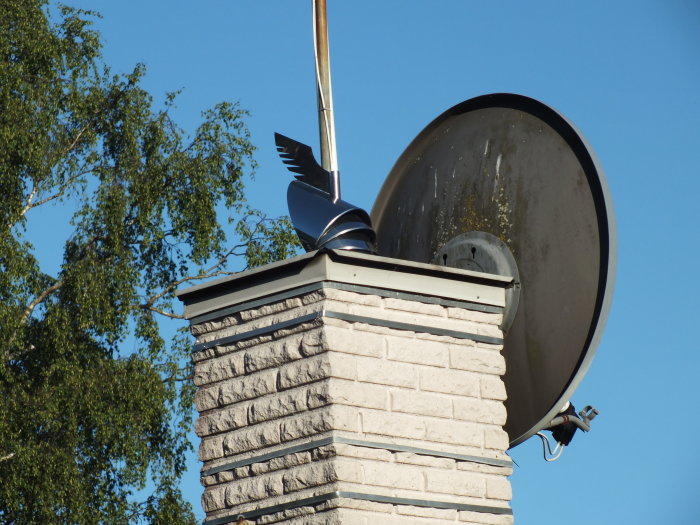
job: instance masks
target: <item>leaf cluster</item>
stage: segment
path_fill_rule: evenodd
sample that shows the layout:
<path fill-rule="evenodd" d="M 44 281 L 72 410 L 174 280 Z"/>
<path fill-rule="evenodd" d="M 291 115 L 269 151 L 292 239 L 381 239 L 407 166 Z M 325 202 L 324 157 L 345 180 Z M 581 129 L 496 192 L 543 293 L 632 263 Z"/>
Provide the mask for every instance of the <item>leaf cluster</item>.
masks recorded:
<path fill-rule="evenodd" d="M 271 220 L 245 203 L 244 180 L 254 167 L 253 148 L 244 121 L 247 113 L 234 104 L 224 102 L 203 113 L 203 121 L 190 138 L 171 117 L 177 94 L 169 94 L 162 109 L 154 109 L 153 97 L 140 86 L 146 68 L 139 64 L 129 75 L 114 75 L 102 61 L 99 35 L 90 24 L 96 13 L 61 7 L 52 19 L 46 0 L 3 0 L 0 12 L 0 355 L 0 520 L 4 523 L 193 523 L 193 513 L 177 489 L 192 418 L 192 387 L 187 337 L 181 332 L 171 343 L 164 340 L 160 318 L 181 318 L 173 308 L 174 291 L 182 284 L 227 274 L 231 259 L 241 255 L 247 268 L 290 256 L 298 247 L 287 218 Z M 61 205 L 71 217 L 72 234 L 65 240 L 59 272 L 44 273 L 37 249 L 30 241 L 43 206 Z M 149 480 L 154 490 L 141 502 L 137 494 Z"/>

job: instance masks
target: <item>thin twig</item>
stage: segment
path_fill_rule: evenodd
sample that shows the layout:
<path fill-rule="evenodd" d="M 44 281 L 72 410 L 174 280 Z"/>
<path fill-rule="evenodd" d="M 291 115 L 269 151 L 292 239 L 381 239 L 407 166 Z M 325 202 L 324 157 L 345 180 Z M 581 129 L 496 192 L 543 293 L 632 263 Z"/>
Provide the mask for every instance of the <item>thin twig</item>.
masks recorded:
<path fill-rule="evenodd" d="M 143 309 L 151 311 L 170 318 L 177 319 L 184 319 L 183 315 L 171 313 L 148 304 L 141 304 L 136 307 Z"/>

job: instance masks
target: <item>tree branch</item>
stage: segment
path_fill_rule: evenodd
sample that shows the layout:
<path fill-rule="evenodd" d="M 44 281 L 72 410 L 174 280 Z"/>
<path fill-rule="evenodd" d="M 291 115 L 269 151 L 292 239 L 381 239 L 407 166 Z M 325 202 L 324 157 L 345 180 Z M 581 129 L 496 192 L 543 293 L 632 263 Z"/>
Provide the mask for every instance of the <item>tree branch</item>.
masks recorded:
<path fill-rule="evenodd" d="M 58 192 L 35 203 L 29 206 L 26 210 L 38 207 L 46 203 L 56 199 L 64 195 L 66 190 L 80 177 L 86 174 L 92 170 L 84 170 L 75 174 L 67 179 L 59 188 Z"/>
<path fill-rule="evenodd" d="M 24 311 L 20 320 L 20 324 L 24 324 L 29 317 L 32 313 L 35 308 L 41 303 L 52 293 L 60 289 L 64 285 L 64 281 L 58 280 L 55 284 L 49 287 L 44 290 L 28 305 Z"/>
<path fill-rule="evenodd" d="M 0 462 L 3 462 L 13 458 L 15 455 L 15 453 L 14 452 L 1 457 L 0 458 Z"/>
<path fill-rule="evenodd" d="M 230 256 L 235 254 L 235 250 L 246 246 L 244 244 L 240 244 L 233 247 L 210 267 L 199 274 L 195 275 L 186 276 L 180 279 L 173 281 L 165 287 L 164 287 L 162 291 L 149 297 L 147 301 L 140 306 L 143 307 L 150 307 L 159 299 L 171 292 L 179 286 L 187 282 L 221 276 L 232 275 L 236 272 L 226 272 L 222 270 L 214 271 L 218 268 L 222 267 Z"/>
<path fill-rule="evenodd" d="M 146 303 L 138 305 L 134 307 L 138 308 L 151 311 L 170 318 L 177 319 L 184 319 L 184 315 L 175 314 L 158 308 Z"/>

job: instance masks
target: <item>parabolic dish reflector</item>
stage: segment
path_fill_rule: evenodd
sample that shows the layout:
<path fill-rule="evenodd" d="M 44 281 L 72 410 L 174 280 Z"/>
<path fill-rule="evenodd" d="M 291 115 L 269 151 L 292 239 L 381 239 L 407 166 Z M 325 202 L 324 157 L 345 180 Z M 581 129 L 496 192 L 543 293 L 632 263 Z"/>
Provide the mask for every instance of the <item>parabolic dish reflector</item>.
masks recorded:
<path fill-rule="evenodd" d="M 450 109 L 427 126 L 402 154 L 383 185 L 372 211 L 372 222 L 377 235 L 378 255 L 415 261 L 444 263 L 441 248 L 453 246 L 456 238 L 476 231 L 479 238 L 495 238 L 506 245 L 516 262 L 520 281 L 519 303 L 510 327 L 506 327 L 504 349 L 507 369 L 504 379 L 508 396 L 506 429 L 512 448 L 546 426 L 572 394 L 589 367 L 604 326 L 612 295 L 616 257 L 616 238 L 611 201 L 605 177 L 585 139 L 561 114 L 534 99 L 512 94 L 492 94 L 470 99 Z M 447 258 L 446 265 L 464 267 L 458 260 Z"/>

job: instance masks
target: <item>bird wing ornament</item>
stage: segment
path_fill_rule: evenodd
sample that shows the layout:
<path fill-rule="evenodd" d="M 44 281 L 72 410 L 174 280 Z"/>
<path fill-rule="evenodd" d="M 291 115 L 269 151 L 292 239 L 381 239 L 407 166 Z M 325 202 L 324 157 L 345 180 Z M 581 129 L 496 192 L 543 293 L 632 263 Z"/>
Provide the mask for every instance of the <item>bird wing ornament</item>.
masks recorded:
<path fill-rule="evenodd" d="M 278 133 L 275 133 L 275 143 L 280 156 L 289 171 L 297 174 L 295 178 L 320 190 L 331 194 L 330 173 L 319 165 L 314 156 L 311 147 Z"/>
<path fill-rule="evenodd" d="M 337 175 L 322 168 L 315 159 L 311 147 L 275 132 L 275 141 L 279 154 L 289 170 L 296 174 L 289 186 L 287 195 L 289 212 L 295 229 L 305 250 L 310 251 L 318 249 L 341 249 L 375 253 L 375 235 L 368 212 L 340 199 Z"/>

